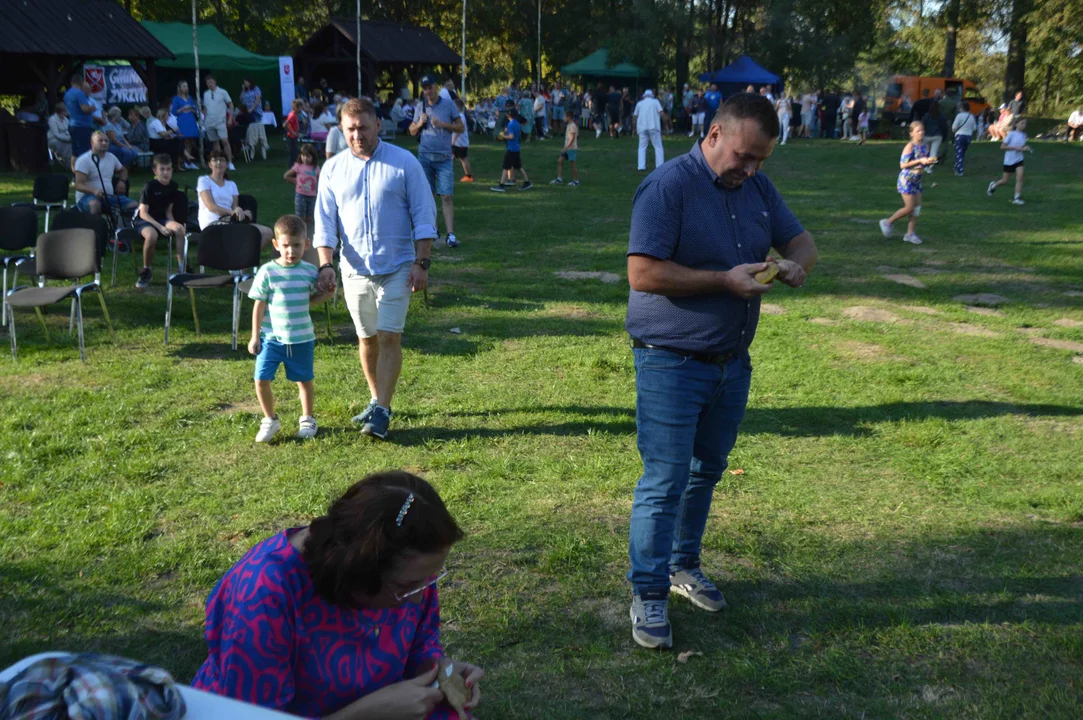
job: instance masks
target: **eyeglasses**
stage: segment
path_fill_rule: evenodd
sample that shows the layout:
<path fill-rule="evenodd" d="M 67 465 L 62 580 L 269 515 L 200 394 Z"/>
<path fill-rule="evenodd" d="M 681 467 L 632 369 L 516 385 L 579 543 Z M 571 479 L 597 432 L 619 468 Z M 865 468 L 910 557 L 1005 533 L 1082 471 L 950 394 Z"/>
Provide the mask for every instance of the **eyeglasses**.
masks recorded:
<path fill-rule="evenodd" d="M 400 602 L 405 600 L 424 591 L 446 577 L 448 573 L 447 567 L 442 567 L 439 572 L 427 579 L 423 584 L 416 588 L 402 593 L 392 590 L 392 593 L 396 600 Z"/>

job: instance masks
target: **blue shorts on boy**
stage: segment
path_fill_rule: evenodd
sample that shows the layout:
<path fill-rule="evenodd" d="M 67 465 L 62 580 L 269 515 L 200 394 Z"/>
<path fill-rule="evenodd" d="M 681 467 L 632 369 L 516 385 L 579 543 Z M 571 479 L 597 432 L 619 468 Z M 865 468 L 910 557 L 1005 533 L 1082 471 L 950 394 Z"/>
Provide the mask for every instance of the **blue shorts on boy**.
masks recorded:
<path fill-rule="evenodd" d="M 249 294 L 251 299 L 268 303 L 260 331 L 261 349 L 256 361 L 255 380 L 272 380 L 280 364 L 286 364 L 287 379 L 296 383 L 313 380 L 313 357 L 315 333 L 309 310 L 311 296 L 315 292 L 318 272 L 315 266 L 303 261 L 291 266 L 282 265 L 276 260 L 259 267 Z"/>

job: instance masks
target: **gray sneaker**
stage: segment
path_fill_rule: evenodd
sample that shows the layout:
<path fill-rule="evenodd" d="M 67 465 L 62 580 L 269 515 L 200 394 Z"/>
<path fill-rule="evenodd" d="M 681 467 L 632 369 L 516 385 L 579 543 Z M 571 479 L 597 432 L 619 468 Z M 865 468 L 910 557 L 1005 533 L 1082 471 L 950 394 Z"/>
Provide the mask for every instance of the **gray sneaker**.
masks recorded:
<path fill-rule="evenodd" d="M 351 422 L 355 424 L 364 425 L 368 420 L 377 405 L 376 399 L 372 399 L 368 405 L 364 409 L 361 413 L 351 418 Z"/>
<path fill-rule="evenodd" d="M 668 617 L 668 595 L 663 591 L 655 591 L 642 594 L 634 593 L 630 613 L 633 639 L 640 646 L 652 649 L 672 647 L 672 632 Z"/>
<path fill-rule="evenodd" d="M 687 598 L 696 606 L 710 612 L 718 612 L 727 606 L 724 596 L 710 580 L 703 573 L 699 567 L 690 569 L 683 569 L 670 575 L 671 591 Z"/>

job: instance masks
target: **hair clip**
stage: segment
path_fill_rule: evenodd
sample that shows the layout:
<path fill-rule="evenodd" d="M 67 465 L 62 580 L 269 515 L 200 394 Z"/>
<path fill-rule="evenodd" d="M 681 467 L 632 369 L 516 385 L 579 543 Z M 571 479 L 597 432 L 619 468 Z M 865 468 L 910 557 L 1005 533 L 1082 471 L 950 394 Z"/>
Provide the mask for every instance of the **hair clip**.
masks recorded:
<path fill-rule="evenodd" d="M 404 519 L 409 509 L 415 498 L 414 494 L 411 492 L 402 506 L 398 514 L 396 521 L 396 526 L 401 527 Z"/>

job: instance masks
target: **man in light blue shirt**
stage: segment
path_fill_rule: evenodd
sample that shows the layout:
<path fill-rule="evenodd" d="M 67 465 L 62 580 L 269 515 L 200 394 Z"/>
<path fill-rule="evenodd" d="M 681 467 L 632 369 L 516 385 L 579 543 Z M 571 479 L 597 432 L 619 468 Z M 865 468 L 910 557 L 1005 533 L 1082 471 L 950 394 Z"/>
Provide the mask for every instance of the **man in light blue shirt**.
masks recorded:
<path fill-rule="evenodd" d="M 409 151 L 378 140 L 379 123 L 374 106 L 366 99 L 351 99 L 341 106 L 341 127 L 349 149 L 327 160 L 319 177 L 313 246 L 317 249 L 320 261 L 318 284 L 321 292 L 332 292 L 336 284 L 333 262 L 334 251 L 342 244 L 340 265 L 344 297 L 359 336 L 361 364 L 372 396 L 369 405 L 352 420 L 361 425 L 361 433 L 385 440 L 391 416 L 391 401 L 402 366 L 401 338 L 412 292 L 423 290 L 427 284 L 432 241 L 437 235 L 435 206 L 423 167 Z"/>
<path fill-rule="evenodd" d="M 433 76 L 425 75 L 421 81 L 423 97 L 415 112 L 409 131 L 412 136 L 420 136 L 418 158 L 434 194 L 439 196 L 447 234 L 445 239 L 448 247 L 453 248 L 458 246 L 454 228 L 452 134 L 464 132 L 464 124 L 452 99 L 441 97 L 440 93 L 441 87 Z"/>
<path fill-rule="evenodd" d="M 71 87 L 64 93 L 63 100 L 69 114 L 69 129 L 72 145 L 72 157 L 76 158 L 91 150 L 90 138 L 94 124 L 93 115 L 95 110 L 87 94 L 82 69 L 74 73 L 71 80 Z"/>

